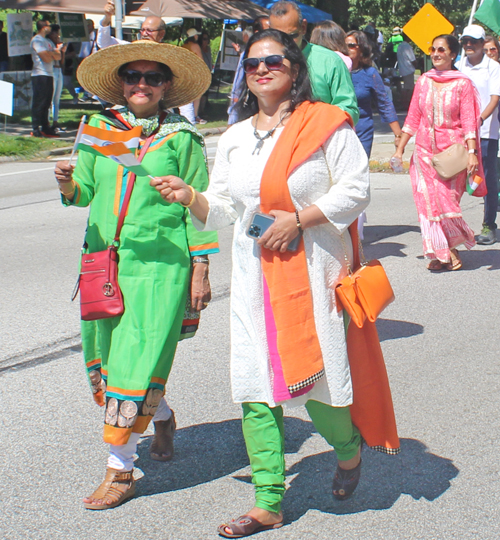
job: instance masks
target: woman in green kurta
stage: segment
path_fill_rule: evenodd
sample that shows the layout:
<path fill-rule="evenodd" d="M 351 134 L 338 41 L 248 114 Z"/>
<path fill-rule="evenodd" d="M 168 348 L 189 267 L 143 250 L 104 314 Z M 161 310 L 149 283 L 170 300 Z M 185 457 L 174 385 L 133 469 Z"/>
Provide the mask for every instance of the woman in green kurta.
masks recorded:
<path fill-rule="evenodd" d="M 136 181 L 120 237 L 118 281 L 123 294 L 125 310 L 121 316 L 82 323 L 82 342 L 89 377 L 96 401 L 105 407 L 104 441 L 111 445 L 105 481 L 92 496 L 83 499 L 88 509 L 112 508 L 134 495 L 133 458 L 138 441 L 160 404 L 182 329 L 188 294 L 193 308 L 199 310 L 207 306 L 210 293 L 207 283 L 208 267 L 206 255 L 218 251 L 217 238 L 214 233 L 200 233 L 193 227 L 187 210 L 178 205 L 166 203 L 150 185 L 147 177 L 138 176 Z M 148 136 L 155 135 L 142 161 L 145 169 L 156 178 L 168 175 L 182 176 L 195 190 L 204 191 L 209 184 L 202 137 L 183 117 L 162 111 L 191 101 L 210 84 L 210 75 L 203 62 L 180 48 L 148 41 L 114 47 L 100 51 L 83 62 L 78 73 L 79 80 L 87 90 L 107 101 L 126 105 L 91 117 L 89 124 L 101 130 L 103 141 L 112 132 L 123 132 L 141 125 L 142 134 L 137 153 Z M 91 206 L 86 236 L 87 252 L 104 251 L 113 240 L 129 174 L 123 167 L 110 158 L 81 151 L 75 169 L 67 162 L 58 162 L 56 176 L 66 205 Z"/>

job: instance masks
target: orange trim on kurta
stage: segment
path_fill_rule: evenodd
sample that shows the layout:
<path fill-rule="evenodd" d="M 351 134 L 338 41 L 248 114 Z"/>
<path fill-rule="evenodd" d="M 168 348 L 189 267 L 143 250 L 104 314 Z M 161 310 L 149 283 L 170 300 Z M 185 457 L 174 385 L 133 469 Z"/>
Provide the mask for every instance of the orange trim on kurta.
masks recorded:
<path fill-rule="evenodd" d="M 115 387 L 108 386 L 106 391 L 129 396 L 145 396 L 147 392 L 147 388 L 146 390 L 139 390 L 123 389 Z"/>
<path fill-rule="evenodd" d="M 172 138 L 177 134 L 180 132 L 175 132 L 170 134 L 169 134 L 164 137 L 157 142 L 153 142 L 149 148 L 147 153 L 152 152 L 162 147 L 168 140 Z M 139 151 L 140 151 L 141 143 L 138 149 L 138 150 Z"/>
<path fill-rule="evenodd" d="M 88 362 L 86 365 L 89 368 L 93 366 L 94 365 L 101 363 L 101 359 L 99 358 Z"/>
<path fill-rule="evenodd" d="M 116 427 L 105 424 L 104 427 L 103 439 L 105 443 L 116 445 L 126 445 L 133 430 L 133 428 L 124 428 Z"/>
<path fill-rule="evenodd" d="M 385 364 L 375 323 L 365 320 L 363 327 L 359 328 L 353 323 L 349 324 L 347 335 L 347 346 L 353 390 L 353 403 L 350 408 L 353 423 L 360 431 L 368 446 L 374 447 L 378 446 L 393 449 L 399 449 L 400 445 L 397 429 L 391 393 Z M 360 265 L 359 257 L 357 219 L 349 228 L 352 241 L 354 258 L 353 269 L 357 269 Z"/>
<path fill-rule="evenodd" d="M 194 246 L 189 246 L 190 253 L 192 251 L 197 251 L 220 248 L 219 247 L 218 241 L 213 243 L 206 244 Z"/>
<path fill-rule="evenodd" d="M 310 287 L 304 243 L 300 241 L 297 251 L 282 253 L 261 248 L 261 262 L 263 271 L 270 293 L 272 309 L 277 329 L 277 344 L 282 363 L 285 382 L 288 387 L 305 381 L 323 370 L 323 360 L 314 320 L 312 296 Z M 268 160 L 262 176 L 260 194 L 262 212 L 268 213 L 272 210 L 296 211 L 287 184 L 290 174 L 301 164 L 314 154 L 344 122 L 352 123 L 350 116 L 337 107 L 323 103 L 315 103 L 305 102 L 298 107 L 291 116 L 277 142 Z"/>
<path fill-rule="evenodd" d="M 147 415 L 149 416 L 139 416 L 136 421 L 133 427 L 132 428 L 132 432 L 142 434 L 147 428 L 153 416 Z"/>

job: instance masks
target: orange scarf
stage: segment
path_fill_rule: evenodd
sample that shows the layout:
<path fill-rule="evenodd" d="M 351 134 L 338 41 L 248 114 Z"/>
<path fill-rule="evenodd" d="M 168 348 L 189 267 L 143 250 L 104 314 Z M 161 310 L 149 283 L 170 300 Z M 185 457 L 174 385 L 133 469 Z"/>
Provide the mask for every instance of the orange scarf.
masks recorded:
<path fill-rule="evenodd" d="M 290 394 L 302 390 L 322 377 L 324 373 L 322 353 L 316 331 L 304 243 L 302 239 L 296 252 L 281 253 L 262 248 L 261 253 L 261 261 L 265 282 L 269 291 L 269 298 L 276 329 L 273 334 L 284 380 Z M 322 103 L 304 102 L 293 112 L 267 162 L 261 181 L 260 195 L 262 212 L 267 213 L 273 210 L 295 211 L 288 187 L 287 181 L 292 172 L 321 148 L 340 125 L 347 121 L 352 125 L 352 121 L 349 115 L 337 107 Z"/>

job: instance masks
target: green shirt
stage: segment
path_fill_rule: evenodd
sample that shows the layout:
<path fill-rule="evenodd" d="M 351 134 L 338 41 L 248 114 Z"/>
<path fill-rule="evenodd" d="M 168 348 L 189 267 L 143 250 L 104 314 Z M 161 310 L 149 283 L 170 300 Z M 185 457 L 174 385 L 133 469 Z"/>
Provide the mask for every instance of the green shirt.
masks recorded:
<path fill-rule="evenodd" d="M 350 74 L 345 64 L 338 54 L 328 49 L 318 45 L 308 43 L 302 52 L 306 58 L 314 97 L 323 102 L 332 104 L 337 106 L 348 113 L 352 118 L 354 124 L 356 124 L 359 118 L 359 112 L 356 98 Z"/>

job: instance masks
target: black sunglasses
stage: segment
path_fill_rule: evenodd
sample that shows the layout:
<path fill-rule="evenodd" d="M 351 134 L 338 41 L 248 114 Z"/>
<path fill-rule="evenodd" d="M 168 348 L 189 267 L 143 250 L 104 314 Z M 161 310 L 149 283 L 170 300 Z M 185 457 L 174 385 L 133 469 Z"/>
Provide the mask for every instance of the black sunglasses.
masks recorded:
<path fill-rule="evenodd" d="M 264 63 L 269 71 L 276 71 L 281 69 L 283 65 L 284 55 L 270 55 L 270 56 L 259 58 L 248 58 L 244 59 L 242 63 L 245 74 L 251 74 L 256 72 L 261 62 L 265 62 Z"/>
<path fill-rule="evenodd" d="M 355 43 L 348 43 L 346 44 L 348 48 L 353 49 L 358 48 L 359 46 L 359 44 Z"/>
<path fill-rule="evenodd" d="M 464 38 L 462 38 L 460 42 L 462 45 L 468 43 L 472 44 L 473 45 L 477 44 L 479 41 L 478 39 L 466 37 Z"/>
<path fill-rule="evenodd" d="M 162 73 L 153 71 L 149 71 L 144 73 L 140 71 L 132 70 L 125 70 L 120 76 L 124 83 L 128 85 L 133 85 L 137 84 L 144 78 L 146 85 L 153 87 L 158 87 L 166 82 L 165 75 Z"/>

